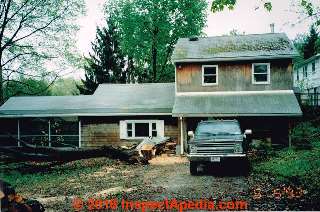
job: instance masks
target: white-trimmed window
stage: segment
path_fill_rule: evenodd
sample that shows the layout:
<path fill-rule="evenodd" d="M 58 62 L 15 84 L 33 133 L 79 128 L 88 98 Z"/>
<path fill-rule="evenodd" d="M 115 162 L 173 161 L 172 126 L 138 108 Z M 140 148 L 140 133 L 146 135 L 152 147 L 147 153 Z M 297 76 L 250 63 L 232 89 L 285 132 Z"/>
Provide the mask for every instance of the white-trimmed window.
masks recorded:
<path fill-rule="evenodd" d="M 252 83 L 255 84 L 270 84 L 270 63 L 253 63 L 252 66 Z"/>
<path fill-rule="evenodd" d="M 202 84 L 203 86 L 218 85 L 218 65 L 203 65 L 202 68 Z"/>
<path fill-rule="evenodd" d="M 164 121 L 162 120 L 123 120 L 125 121 L 120 121 L 120 139 L 135 139 L 151 137 L 164 137 Z"/>

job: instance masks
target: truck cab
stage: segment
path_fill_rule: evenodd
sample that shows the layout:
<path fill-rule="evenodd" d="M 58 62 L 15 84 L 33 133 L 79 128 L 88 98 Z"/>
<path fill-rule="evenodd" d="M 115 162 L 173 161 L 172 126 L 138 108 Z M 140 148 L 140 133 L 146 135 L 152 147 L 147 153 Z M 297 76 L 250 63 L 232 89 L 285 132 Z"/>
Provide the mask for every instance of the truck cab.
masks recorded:
<path fill-rule="evenodd" d="M 243 133 L 241 132 L 240 123 L 236 120 L 211 120 L 209 121 L 203 121 L 199 123 L 194 133 L 191 131 L 187 132 L 190 139 L 188 142 L 188 152 L 187 156 L 190 161 L 190 171 L 191 175 L 196 175 L 203 164 L 208 163 L 218 163 L 228 158 L 232 159 L 246 160 L 246 152 L 248 144 L 246 140 L 247 136 L 253 132 L 251 130 L 247 130 Z"/>

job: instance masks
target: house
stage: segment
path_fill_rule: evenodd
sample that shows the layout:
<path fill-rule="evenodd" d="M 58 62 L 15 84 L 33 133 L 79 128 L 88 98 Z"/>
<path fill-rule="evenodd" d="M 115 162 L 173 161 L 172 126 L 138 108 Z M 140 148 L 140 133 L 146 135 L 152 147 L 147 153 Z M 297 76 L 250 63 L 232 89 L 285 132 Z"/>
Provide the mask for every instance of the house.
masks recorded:
<path fill-rule="evenodd" d="M 8 138 L 4 133 L 10 132 L 13 136 L 33 142 L 41 142 L 48 146 L 66 143 L 72 143 L 80 147 L 89 147 L 110 144 L 116 144 L 120 145 L 137 141 L 150 136 L 156 137 L 169 136 L 180 145 L 180 153 L 183 153 L 187 138 L 187 130 L 194 130 L 199 121 L 210 119 L 238 119 L 244 129 L 248 128 L 252 129 L 254 138 L 259 139 L 271 140 L 275 143 L 287 144 L 289 139 L 288 132 L 293 121 L 302 114 L 300 107 L 293 92 L 292 71 L 292 59 L 298 54 L 285 34 L 269 33 L 271 34 L 228 36 L 223 36 L 203 38 L 184 38 L 178 40 L 172 58 L 175 68 L 175 83 L 128 84 L 124 85 L 116 84 L 101 84 L 92 96 L 38 97 L 11 97 L 0 109 L 0 138 Z"/>
<path fill-rule="evenodd" d="M 31 97 L 11 97 L 0 109 L 0 139 L 0 143 L 8 142 L 7 132 L 16 137 L 31 142 L 41 142 L 48 146 L 64 143 L 72 144 L 81 147 L 94 147 L 108 144 L 115 145 L 120 145 L 129 144 L 145 137 L 154 136 L 167 136 L 178 141 L 178 123 L 176 118 L 173 118 L 171 114 L 174 101 L 174 83 L 152 83 L 150 84 L 103 84 L 99 86 L 93 95 L 87 96 L 53 96 Z M 7 145 L 12 144 L 12 140 L 5 144 Z"/>
<path fill-rule="evenodd" d="M 185 131 L 194 130 L 200 120 L 213 118 L 228 119 L 238 119 L 243 129 L 252 129 L 254 138 L 271 140 L 275 143 L 288 143 L 288 131 L 294 119 L 303 115 L 293 92 L 292 71 L 292 59 L 298 55 L 292 44 L 286 35 L 282 33 L 268 33 L 270 34 L 227 36 L 223 36 L 203 38 L 179 39 L 173 54 L 173 61 L 176 67 L 176 97 L 172 113 L 174 117 L 178 117 Z M 183 134 L 185 141 L 187 135 Z"/>
<path fill-rule="evenodd" d="M 294 80 L 294 87 L 296 92 L 298 93 L 298 97 L 302 100 L 302 103 L 305 103 L 309 105 L 315 105 L 319 106 L 320 104 L 319 96 L 320 90 L 320 54 L 316 54 L 318 55 L 313 56 L 294 66 L 294 74 L 293 72 Z"/>
<path fill-rule="evenodd" d="M 294 71 L 294 86 L 298 91 L 308 93 L 320 93 L 320 54 L 311 57 L 296 65 L 295 64 Z"/>

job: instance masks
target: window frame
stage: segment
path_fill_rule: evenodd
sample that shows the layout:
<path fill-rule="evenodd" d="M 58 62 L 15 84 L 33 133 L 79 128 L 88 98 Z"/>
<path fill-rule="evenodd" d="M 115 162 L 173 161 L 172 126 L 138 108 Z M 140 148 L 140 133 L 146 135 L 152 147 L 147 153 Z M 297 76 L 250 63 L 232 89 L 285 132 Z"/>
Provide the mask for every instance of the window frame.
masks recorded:
<path fill-rule="evenodd" d="M 152 137 L 153 130 L 154 131 L 156 130 L 157 136 L 155 137 L 164 137 L 164 121 L 162 120 L 122 120 L 121 122 L 120 120 L 119 129 L 120 139 L 129 139 L 127 140 L 136 139 L 142 139 Z M 136 136 L 135 125 L 137 123 L 148 123 L 149 125 L 149 136 L 143 137 L 145 136 Z M 130 138 L 128 135 L 128 127 L 127 129 L 128 124 L 131 124 L 132 128 L 130 131 L 132 131 L 132 135 Z M 155 130 L 152 127 L 152 126 L 155 122 L 156 126 L 156 128 Z"/>
<path fill-rule="evenodd" d="M 304 65 L 303 68 L 303 78 L 308 78 L 308 65 Z"/>
<path fill-rule="evenodd" d="M 271 72 L 270 63 L 252 63 L 252 68 L 251 72 L 252 84 L 259 85 L 265 85 L 270 84 L 271 80 Z M 255 72 L 254 74 L 254 69 L 255 65 L 266 65 L 267 67 L 267 81 L 263 82 L 256 82 L 254 78 Z"/>
<path fill-rule="evenodd" d="M 311 64 L 312 75 L 313 74 L 317 73 L 316 72 L 316 61 L 313 61 Z"/>
<path fill-rule="evenodd" d="M 218 65 L 202 65 L 202 86 L 214 86 L 218 85 L 218 81 L 219 77 L 218 78 L 219 72 Z M 217 68 L 216 69 L 216 75 L 215 73 L 216 78 L 216 82 L 214 83 L 205 83 L 204 80 L 205 76 L 204 75 L 204 69 L 208 67 L 208 68 L 213 67 Z"/>

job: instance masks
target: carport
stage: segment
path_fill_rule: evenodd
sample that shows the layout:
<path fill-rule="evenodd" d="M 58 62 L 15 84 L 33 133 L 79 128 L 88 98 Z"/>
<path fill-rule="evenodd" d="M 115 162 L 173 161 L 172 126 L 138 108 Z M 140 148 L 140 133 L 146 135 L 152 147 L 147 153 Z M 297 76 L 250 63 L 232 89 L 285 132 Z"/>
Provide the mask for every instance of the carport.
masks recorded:
<path fill-rule="evenodd" d="M 270 139 L 274 143 L 285 143 L 290 145 L 290 137 L 289 135 L 292 123 L 294 119 L 301 116 L 302 112 L 293 91 L 287 90 L 273 90 L 271 91 L 240 91 L 218 92 L 181 92 L 176 94 L 175 103 L 173 109 L 173 117 L 179 117 L 181 124 L 181 136 L 185 142 L 187 140 L 186 132 L 190 130 L 194 131 L 199 121 L 210 119 L 236 119 L 240 121 L 242 129 L 253 129 L 253 138 L 262 139 Z"/>

